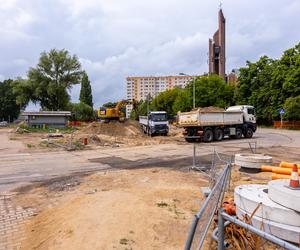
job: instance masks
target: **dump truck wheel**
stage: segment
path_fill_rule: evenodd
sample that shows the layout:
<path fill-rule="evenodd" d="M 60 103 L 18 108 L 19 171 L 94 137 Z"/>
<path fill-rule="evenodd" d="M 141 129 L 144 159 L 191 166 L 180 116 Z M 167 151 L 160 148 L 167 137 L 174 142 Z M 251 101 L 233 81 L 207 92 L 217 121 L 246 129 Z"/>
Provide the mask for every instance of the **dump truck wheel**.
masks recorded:
<path fill-rule="evenodd" d="M 252 138 L 253 134 L 253 130 L 250 128 L 246 129 L 246 130 L 244 134 L 245 138 Z"/>
<path fill-rule="evenodd" d="M 241 129 L 239 127 L 238 129 L 237 127 L 236 132 L 235 138 L 238 139 L 242 138 L 242 136 L 243 134 Z"/>
<path fill-rule="evenodd" d="M 214 134 L 214 140 L 217 141 L 221 141 L 223 138 L 223 130 L 218 128 L 219 129 L 215 129 Z"/>
<path fill-rule="evenodd" d="M 207 129 L 204 131 L 203 140 L 205 142 L 209 142 L 213 141 L 214 135 L 213 137 L 213 133 L 211 129 Z"/>

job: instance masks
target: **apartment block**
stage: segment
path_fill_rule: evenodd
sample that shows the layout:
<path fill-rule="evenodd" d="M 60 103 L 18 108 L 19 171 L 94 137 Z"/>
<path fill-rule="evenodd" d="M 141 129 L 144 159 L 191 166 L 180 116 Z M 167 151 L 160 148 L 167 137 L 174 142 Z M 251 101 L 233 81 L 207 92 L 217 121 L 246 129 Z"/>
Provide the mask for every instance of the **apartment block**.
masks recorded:
<path fill-rule="evenodd" d="M 153 98 L 162 92 L 172 89 L 176 87 L 181 88 L 185 88 L 187 85 L 195 76 L 183 75 L 179 75 L 175 76 L 153 76 L 131 77 L 126 77 L 126 99 L 135 99 L 136 101 L 147 100 L 147 96 Z M 126 105 L 126 116 L 129 117 L 132 110 L 132 105 Z"/>

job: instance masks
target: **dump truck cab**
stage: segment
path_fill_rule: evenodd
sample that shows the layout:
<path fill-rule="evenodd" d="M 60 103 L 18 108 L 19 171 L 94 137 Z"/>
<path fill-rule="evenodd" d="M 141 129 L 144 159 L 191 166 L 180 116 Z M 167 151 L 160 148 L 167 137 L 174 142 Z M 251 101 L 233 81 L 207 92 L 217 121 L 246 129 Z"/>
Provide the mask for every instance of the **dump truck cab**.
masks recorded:
<path fill-rule="evenodd" d="M 255 132 L 257 127 L 256 124 L 256 111 L 254 107 L 249 105 L 238 105 L 236 106 L 232 106 L 226 109 L 226 111 L 232 111 L 243 112 L 243 115 L 244 123 L 246 123 L 252 128 L 253 132 Z"/>
<path fill-rule="evenodd" d="M 149 112 L 148 116 L 140 116 L 139 118 L 139 122 L 143 131 L 147 134 L 151 136 L 151 135 L 158 134 L 167 135 L 169 130 L 167 115 L 168 114 L 164 111 L 151 111 L 153 112 Z"/>

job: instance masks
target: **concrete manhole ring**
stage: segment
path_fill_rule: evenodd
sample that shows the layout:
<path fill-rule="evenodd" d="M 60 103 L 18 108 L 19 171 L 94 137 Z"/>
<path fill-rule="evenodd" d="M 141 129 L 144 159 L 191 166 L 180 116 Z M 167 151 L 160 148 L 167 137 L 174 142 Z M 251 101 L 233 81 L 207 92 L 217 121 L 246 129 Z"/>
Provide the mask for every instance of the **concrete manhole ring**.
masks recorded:
<path fill-rule="evenodd" d="M 262 154 L 248 154 L 242 153 L 244 154 L 236 154 L 235 157 L 235 164 L 242 167 L 249 168 L 260 169 L 261 165 L 267 165 L 272 163 L 272 158 L 273 157 Z"/>

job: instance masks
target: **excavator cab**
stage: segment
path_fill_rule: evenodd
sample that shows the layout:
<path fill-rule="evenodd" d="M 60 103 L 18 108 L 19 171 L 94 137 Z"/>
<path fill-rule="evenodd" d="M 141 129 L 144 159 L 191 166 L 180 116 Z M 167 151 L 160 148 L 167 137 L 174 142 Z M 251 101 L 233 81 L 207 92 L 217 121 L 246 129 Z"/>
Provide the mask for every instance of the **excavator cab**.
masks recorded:
<path fill-rule="evenodd" d="M 110 122 L 112 120 L 116 120 L 120 122 L 124 122 L 125 120 L 125 114 L 126 113 L 122 112 L 122 108 L 126 106 L 128 104 L 133 104 L 134 108 L 136 105 L 136 104 L 135 100 L 123 100 L 119 102 L 118 102 L 116 106 L 117 107 L 112 108 L 100 107 L 102 108 L 98 109 L 98 119 L 103 120 L 106 122 Z"/>

